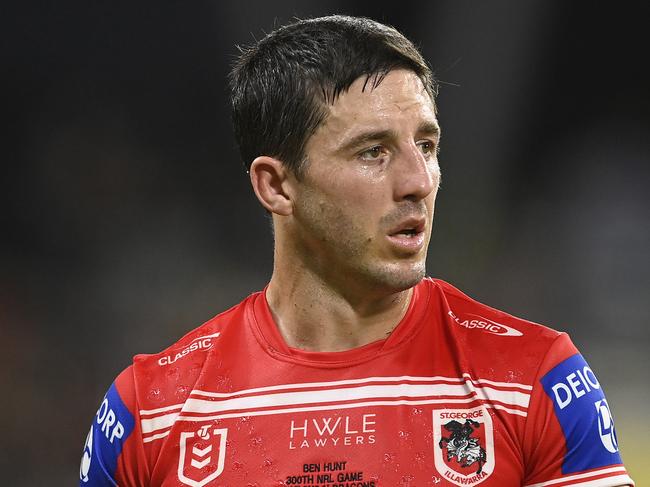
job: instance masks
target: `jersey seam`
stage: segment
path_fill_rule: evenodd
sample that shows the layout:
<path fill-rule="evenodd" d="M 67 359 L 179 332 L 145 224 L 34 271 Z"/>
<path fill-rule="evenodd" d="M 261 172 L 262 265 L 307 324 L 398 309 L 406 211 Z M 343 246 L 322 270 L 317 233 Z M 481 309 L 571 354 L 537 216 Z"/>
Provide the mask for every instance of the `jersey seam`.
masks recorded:
<path fill-rule="evenodd" d="M 267 353 L 275 359 L 286 363 L 290 363 L 318 369 L 332 369 L 350 367 L 366 363 L 394 352 L 400 349 L 412 340 L 416 333 L 412 333 L 412 334 L 404 338 L 404 340 L 398 345 L 387 350 L 380 350 L 376 353 L 354 361 L 347 361 L 327 362 L 319 363 L 315 361 L 288 356 L 274 349 L 266 349 Z M 264 348 L 264 343 L 260 345 Z"/>
<path fill-rule="evenodd" d="M 138 396 L 139 388 L 136 388 L 136 377 L 135 364 L 133 364 L 131 368 L 131 372 L 133 377 L 134 395 L 134 400 L 135 406 L 134 411 L 135 419 L 137 422 L 137 429 L 139 432 L 139 441 L 144 453 L 144 447 L 142 429 L 142 422 L 140 414 L 140 410 L 141 410 Z M 151 480 L 152 473 L 156 465 L 150 466 L 148 461 L 145 460 L 146 472 L 149 483 Z"/>
<path fill-rule="evenodd" d="M 567 335 L 563 332 L 559 332 L 557 336 L 553 340 L 542 357 L 536 369 L 534 376 L 533 385 L 532 383 L 533 388 L 531 391 L 531 399 L 532 401 L 533 395 L 538 388 L 538 384 L 540 381 L 540 371 L 547 357 L 553 348 L 554 344 L 562 337 Z M 527 429 L 530 416 L 531 415 L 527 414 L 524 420 L 524 428 L 523 426 L 524 437 L 526 437 L 528 429 Z M 522 453 L 524 450 L 524 446 L 522 441 Z M 525 461 L 524 463 L 526 466 L 527 464 Z M 530 410 L 530 404 L 529 407 Z"/>

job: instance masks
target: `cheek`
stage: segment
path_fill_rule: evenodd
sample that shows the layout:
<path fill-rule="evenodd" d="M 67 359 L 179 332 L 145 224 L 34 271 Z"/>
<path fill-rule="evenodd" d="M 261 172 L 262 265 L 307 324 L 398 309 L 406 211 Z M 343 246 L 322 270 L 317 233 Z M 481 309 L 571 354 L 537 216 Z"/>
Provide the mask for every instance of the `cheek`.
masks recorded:
<path fill-rule="evenodd" d="M 366 235 L 370 241 L 375 233 L 377 223 L 381 220 L 382 212 L 381 197 L 379 192 L 370 190 L 367 188 L 362 189 L 354 185 L 335 201 L 340 211 L 341 220 L 346 222 L 346 224 L 354 227 L 359 235 L 359 233 Z"/>
<path fill-rule="evenodd" d="M 367 194 L 352 188 L 348 190 L 333 193 L 321 194 L 319 198 L 315 200 L 311 208 L 309 217 L 315 231 L 321 241 L 334 243 L 337 249 L 344 254 L 353 249 L 360 249 L 374 240 L 375 232 L 374 222 L 378 221 L 379 217 L 376 209 L 377 205 L 375 200 Z"/>
<path fill-rule="evenodd" d="M 386 189 L 381 177 L 373 177 L 360 169 L 361 173 L 351 170 L 335 170 L 326 175 L 321 175 L 320 183 L 311 187 L 306 195 L 305 206 L 311 217 L 319 219 L 322 225 L 328 225 L 339 230 L 344 227 L 354 231 L 357 236 L 361 232 L 371 235 L 373 226 L 382 217 L 382 204 L 386 197 L 384 193 Z"/>
<path fill-rule="evenodd" d="M 341 177 L 337 185 L 332 187 L 332 199 L 346 205 L 348 211 L 355 212 L 360 212 L 370 214 L 377 212 L 385 196 L 384 192 L 385 188 L 385 184 L 380 180 L 363 177 L 354 174 Z"/>
<path fill-rule="evenodd" d="M 439 165 L 436 160 L 435 165 L 431 168 L 431 176 L 433 184 L 433 189 L 427 200 L 431 203 L 427 203 L 433 208 L 438 191 L 440 189 L 441 179 L 441 173 Z"/>

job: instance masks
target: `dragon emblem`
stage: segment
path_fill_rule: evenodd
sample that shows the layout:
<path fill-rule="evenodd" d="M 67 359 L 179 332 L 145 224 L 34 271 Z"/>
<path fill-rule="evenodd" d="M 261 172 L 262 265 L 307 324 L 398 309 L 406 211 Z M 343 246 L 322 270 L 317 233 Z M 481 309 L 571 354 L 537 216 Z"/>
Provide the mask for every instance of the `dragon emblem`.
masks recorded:
<path fill-rule="evenodd" d="M 451 433 L 449 437 L 442 436 L 439 442 L 439 447 L 446 450 L 446 455 L 447 461 L 455 460 L 463 468 L 469 467 L 474 464 L 478 464 L 477 474 L 480 474 L 487 458 L 485 449 L 479 444 L 479 439 L 471 436 L 475 430 L 479 428 L 482 424 L 467 418 L 464 424 L 454 420 L 450 421 L 442 426 L 444 429 Z"/>

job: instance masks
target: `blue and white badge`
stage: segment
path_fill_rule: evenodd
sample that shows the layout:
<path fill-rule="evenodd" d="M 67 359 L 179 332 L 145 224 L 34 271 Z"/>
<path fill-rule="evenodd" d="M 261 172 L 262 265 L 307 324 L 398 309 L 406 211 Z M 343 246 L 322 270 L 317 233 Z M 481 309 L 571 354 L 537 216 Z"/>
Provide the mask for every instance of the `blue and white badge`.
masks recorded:
<path fill-rule="evenodd" d="M 80 468 L 80 486 L 112 486 L 118 458 L 122 450 L 123 444 L 132 431 L 135 424 L 134 417 L 123 402 L 114 384 L 113 384 L 104 398 L 96 414 L 95 419 L 87 436 Z"/>
<path fill-rule="evenodd" d="M 563 361 L 542 377 L 541 382 L 546 393 L 553 401 L 555 413 L 562 428 L 566 443 L 566 452 L 561 471 L 566 474 L 622 463 L 618 448 L 613 418 L 598 379 L 580 354 L 576 354 Z"/>

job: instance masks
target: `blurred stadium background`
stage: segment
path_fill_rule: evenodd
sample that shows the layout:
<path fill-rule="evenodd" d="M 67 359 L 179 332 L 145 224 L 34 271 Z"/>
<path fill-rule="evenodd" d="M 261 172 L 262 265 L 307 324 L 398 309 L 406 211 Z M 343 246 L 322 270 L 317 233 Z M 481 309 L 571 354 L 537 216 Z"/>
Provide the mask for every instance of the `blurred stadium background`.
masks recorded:
<path fill-rule="evenodd" d="M 605 386 L 614 413 L 623 456 L 638 486 L 650 485 L 647 464 L 650 395 L 649 264 L 650 101 L 647 44 L 648 3 L 404 1 L 392 2 L 301 1 L 71 2 L 14 3 L 3 5 L 2 89 L 5 124 L 0 189 L 0 342 L 2 346 L 0 430 L 2 484 L 17 487 L 75 485 L 86 431 L 106 388 L 135 353 L 158 351 L 195 326 L 264 285 L 270 275 L 272 251 L 268 223 L 253 196 L 235 150 L 228 116 L 226 78 L 238 44 L 244 44 L 292 18 L 338 13 L 369 16 L 396 26 L 419 45 L 442 81 L 439 104 L 443 136 L 441 160 L 444 175 L 429 258 L 429 274 L 448 280 L 475 298 L 512 313 L 569 332 Z"/>

